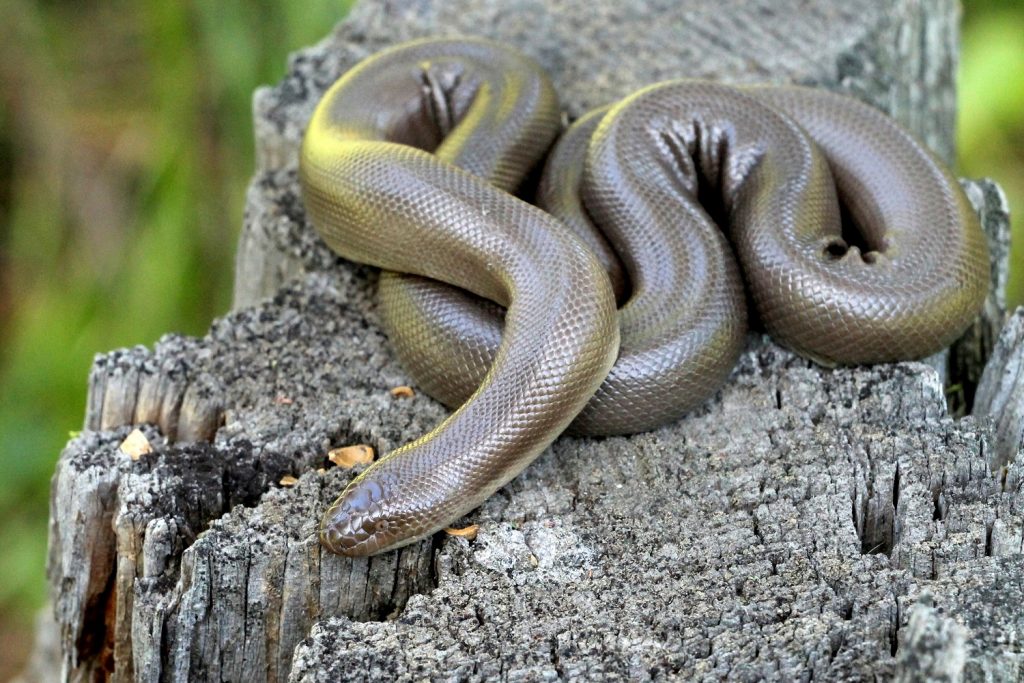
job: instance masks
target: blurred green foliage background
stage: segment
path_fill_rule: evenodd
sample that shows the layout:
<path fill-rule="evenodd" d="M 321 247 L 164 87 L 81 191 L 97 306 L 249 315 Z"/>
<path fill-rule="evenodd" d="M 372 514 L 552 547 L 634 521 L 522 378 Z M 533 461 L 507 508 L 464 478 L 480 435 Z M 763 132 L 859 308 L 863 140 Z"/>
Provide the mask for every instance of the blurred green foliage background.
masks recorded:
<path fill-rule="evenodd" d="M 11 658 L 24 654 L 24 632 L 43 600 L 48 486 L 54 463 L 70 431 L 81 429 L 88 369 L 96 352 L 138 343 L 151 344 L 168 330 L 203 335 L 213 317 L 229 309 L 234 247 L 242 216 L 245 188 L 254 167 L 251 98 L 254 87 L 282 78 L 288 52 L 321 39 L 347 11 L 349 0 L 180 0 L 4 0 L 0 23 L 0 290 L 0 634 L 0 680 L 7 680 Z"/>
<path fill-rule="evenodd" d="M 43 597 L 48 479 L 68 433 L 81 427 L 88 370 L 94 353 L 136 343 L 151 344 L 167 330 L 202 335 L 213 317 L 228 310 L 233 250 L 253 159 L 250 105 L 253 88 L 283 76 L 287 52 L 320 39 L 347 10 L 348 0 L 308 0 L 301 2 L 221 0 L 166 2 L 155 0 L 6 0 L 0 40 L 0 368 L 0 577 L 0 679 L 6 678 L 3 648 L 16 648 Z M 966 3 L 961 73 L 960 174 L 995 177 L 1007 191 L 1013 208 L 1024 207 L 1024 2 L 989 0 Z M 1011 302 L 1024 303 L 1024 268 L 1018 267 L 1010 291 Z M 1024 235 L 1018 223 L 1014 263 L 1024 263 Z"/>

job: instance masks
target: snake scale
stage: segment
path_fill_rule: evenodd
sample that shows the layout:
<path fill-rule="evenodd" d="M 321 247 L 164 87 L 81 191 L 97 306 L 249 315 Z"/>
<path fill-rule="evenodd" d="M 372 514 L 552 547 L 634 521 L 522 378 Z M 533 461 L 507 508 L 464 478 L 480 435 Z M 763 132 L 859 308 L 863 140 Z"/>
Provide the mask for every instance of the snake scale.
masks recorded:
<path fill-rule="evenodd" d="M 368 58 L 340 78 L 324 95 L 307 126 L 300 157 L 300 182 L 308 215 L 325 242 L 344 258 L 382 268 L 379 297 L 384 326 L 406 369 L 423 390 L 456 410 L 433 431 L 378 460 L 350 483 L 321 521 L 321 542 L 332 552 L 358 557 L 394 549 L 437 531 L 475 507 L 517 474 L 565 430 L 584 435 L 630 434 L 663 425 L 701 404 L 726 379 L 745 341 L 748 299 L 760 323 L 780 343 L 825 365 L 885 362 L 928 356 L 954 341 L 976 316 L 988 289 L 988 252 L 980 226 L 955 179 L 924 147 L 879 111 L 840 95 L 799 87 L 735 87 L 694 80 L 659 82 L 579 119 L 559 138 L 561 115 L 554 87 L 538 64 L 506 46 L 478 39 L 427 39 L 399 45 Z M 543 162 L 534 206 L 516 196 Z"/>

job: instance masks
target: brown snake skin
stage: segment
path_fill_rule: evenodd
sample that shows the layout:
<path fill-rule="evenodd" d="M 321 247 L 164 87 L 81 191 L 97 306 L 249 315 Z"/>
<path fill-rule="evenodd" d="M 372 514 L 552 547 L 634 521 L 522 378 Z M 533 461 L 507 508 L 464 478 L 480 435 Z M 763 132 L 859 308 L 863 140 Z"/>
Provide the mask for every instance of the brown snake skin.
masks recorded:
<path fill-rule="evenodd" d="M 550 153 L 537 194 L 538 203 L 559 220 L 510 195 L 543 156 L 558 130 L 559 112 L 553 89 L 538 65 L 507 48 L 477 39 L 415 41 L 375 55 L 346 74 L 325 94 L 307 129 L 299 164 L 303 196 L 313 224 L 331 247 L 346 258 L 384 268 L 379 292 L 384 323 L 402 361 L 421 389 L 458 410 L 431 433 L 377 461 L 351 483 L 324 516 L 320 538 L 331 551 L 358 557 L 392 549 L 436 532 L 479 504 L 529 464 L 563 430 L 593 435 L 637 432 L 674 420 L 706 399 L 727 378 L 747 331 L 743 282 L 762 324 L 780 342 L 824 364 L 872 363 L 923 357 L 951 343 L 973 321 L 988 289 L 988 256 L 980 226 L 955 180 L 923 147 L 880 112 L 839 95 L 798 87 L 735 88 L 708 82 L 674 81 L 653 85 L 574 124 Z"/>

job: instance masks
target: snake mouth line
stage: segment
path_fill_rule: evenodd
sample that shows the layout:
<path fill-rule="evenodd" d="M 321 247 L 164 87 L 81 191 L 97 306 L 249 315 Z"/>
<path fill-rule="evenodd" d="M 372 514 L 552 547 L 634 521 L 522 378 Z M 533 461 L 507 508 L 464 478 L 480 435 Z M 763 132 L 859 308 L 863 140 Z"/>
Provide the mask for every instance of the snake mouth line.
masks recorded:
<path fill-rule="evenodd" d="M 320 537 L 323 544 L 333 553 L 352 557 L 373 554 L 381 548 L 379 534 L 388 532 L 388 525 L 385 519 L 382 523 L 368 523 L 369 514 L 357 515 L 342 512 L 336 504 L 325 515 L 320 527 Z M 372 524 L 371 529 L 366 528 Z"/>

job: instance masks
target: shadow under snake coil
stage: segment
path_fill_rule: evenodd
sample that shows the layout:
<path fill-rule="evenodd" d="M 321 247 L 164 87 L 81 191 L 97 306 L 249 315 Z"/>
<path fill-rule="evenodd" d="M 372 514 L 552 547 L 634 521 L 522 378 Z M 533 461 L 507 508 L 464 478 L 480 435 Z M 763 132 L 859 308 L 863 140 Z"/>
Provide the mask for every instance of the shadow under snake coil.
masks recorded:
<path fill-rule="evenodd" d="M 409 374 L 424 391 L 457 410 L 433 431 L 380 459 L 352 481 L 322 519 L 321 541 L 332 552 L 358 557 L 391 550 L 435 532 L 475 507 L 515 476 L 564 431 L 600 436 L 648 430 L 678 418 L 717 391 L 736 361 L 747 330 L 746 293 L 764 327 L 778 342 L 825 365 L 884 362 L 928 356 L 954 341 L 975 318 L 988 289 L 988 253 L 980 225 L 956 181 L 928 151 L 882 113 L 843 96 L 799 87 L 734 87 L 686 79 L 655 84 L 577 121 L 550 151 L 533 206 L 512 195 L 548 152 L 560 129 L 560 110 L 553 86 L 537 64 L 507 47 L 480 39 L 414 41 L 382 52 L 354 67 L 327 91 L 310 120 L 301 151 L 300 176 L 304 201 L 313 224 L 330 247 L 345 258 L 381 268 L 380 303 L 387 332 Z M 858 234 L 859 245 L 845 242 L 841 204 Z"/>

